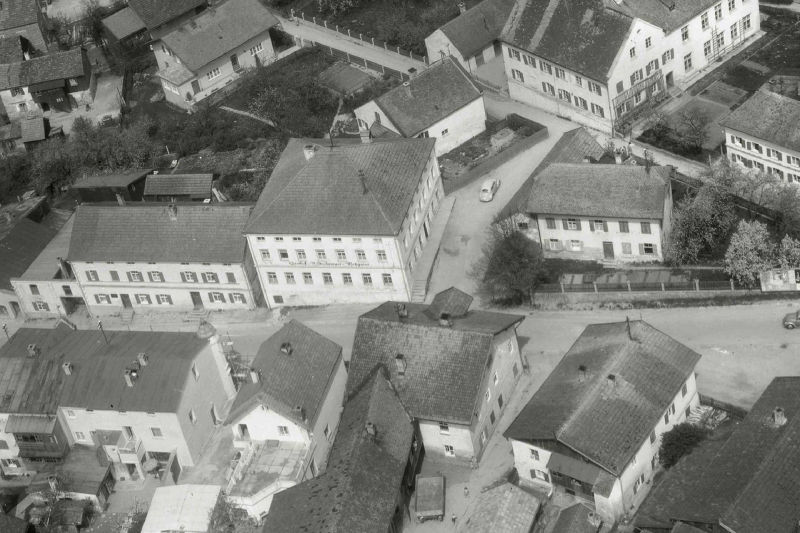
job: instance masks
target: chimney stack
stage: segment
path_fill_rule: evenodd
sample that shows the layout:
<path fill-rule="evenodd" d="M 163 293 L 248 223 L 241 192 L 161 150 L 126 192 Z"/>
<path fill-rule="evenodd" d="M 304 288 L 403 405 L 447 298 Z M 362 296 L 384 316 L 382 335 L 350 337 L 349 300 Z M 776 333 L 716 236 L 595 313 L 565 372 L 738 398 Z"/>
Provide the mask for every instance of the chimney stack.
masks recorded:
<path fill-rule="evenodd" d="M 177 216 L 178 212 L 177 205 L 173 204 L 169 204 L 168 207 L 168 211 L 170 220 L 174 222 L 178 220 Z"/>
<path fill-rule="evenodd" d="M 32 343 L 27 345 L 27 349 L 28 357 L 36 357 L 40 355 L 41 354 L 41 350 L 39 346 L 34 343 Z"/>
<path fill-rule="evenodd" d="M 62 364 L 62 367 L 64 374 L 68 376 L 72 374 L 73 366 L 70 362 L 66 362 Z"/>
<path fill-rule="evenodd" d="M 450 315 L 447 313 L 441 313 L 439 317 L 439 325 L 443 327 L 451 327 L 452 323 L 450 319 Z"/>
<path fill-rule="evenodd" d="M 408 316 L 408 312 L 406 307 L 405 304 L 399 303 L 395 305 L 395 307 L 397 314 L 400 319 L 407 318 Z"/>
<path fill-rule="evenodd" d="M 467 11 L 466 4 L 463 0 L 458 2 L 458 6 L 460 14 L 464 14 Z"/>
<path fill-rule="evenodd" d="M 137 356 L 137 360 L 140 366 L 147 366 L 149 359 L 148 355 L 144 352 L 140 352 Z"/>
<path fill-rule="evenodd" d="M 280 350 L 283 354 L 288 356 L 292 355 L 293 351 L 293 348 L 290 342 L 285 342 L 281 344 Z"/>
<path fill-rule="evenodd" d="M 398 353 L 395 358 L 395 363 L 398 375 L 403 376 L 405 373 L 407 367 L 407 363 L 402 353 Z"/>
<path fill-rule="evenodd" d="M 616 378 L 615 374 L 608 374 L 607 379 L 608 384 L 612 387 L 616 387 Z"/>
<path fill-rule="evenodd" d="M 587 372 L 587 367 L 584 365 L 579 365 L 578 370 L 579 368 L 580 375 L 579 379 L 581 382 L 585 380 Z"/>
<path fill-rule="evenodd" d="M 258 370 L 253 368 L 251 368 L 249 372 L 250 380 L 251 382 L 255 384 L 260 382 L 260 374 Z"/>
<path fill-rule="evenodd" d="M 362 143 L 365 144 L 370 144 L 372 141 L 371 132 L 367 129 L 360 129 L 359 132 L 360 138 Z"/>
<path fill-rule="evenodd" d="M 772 414 L 772 421 L 775 426 L 779 427 L 783 426 L 788 422 L 784 410 L 780 407 L 776 407 Z"/>
<path fill-rule="evenodd" d="M 304 155 L 306 160 L 309 160 L 314 157 L 316 149 L 314 145 L 310 144 L 306 144 L 303 148 Z"/>
<path fill-rule="evenodd" d="M 373 440 L 376 438 L 377 434 L 377 429 L 375 425 L 371 422 L 367 421 L 365 425 L 365 430 L 364 428 L 365 435 L 369 438 Z"/>

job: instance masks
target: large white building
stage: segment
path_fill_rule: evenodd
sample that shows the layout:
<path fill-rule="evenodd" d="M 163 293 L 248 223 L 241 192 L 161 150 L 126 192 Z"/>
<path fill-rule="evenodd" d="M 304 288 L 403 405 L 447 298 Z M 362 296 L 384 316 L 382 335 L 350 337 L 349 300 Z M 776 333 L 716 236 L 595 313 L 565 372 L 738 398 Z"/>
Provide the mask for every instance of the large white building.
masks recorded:
<path fill-rule="evenodd" d="M 429 57 L 458 50 L 468 65 L 474 57 L 484 57 L 489 49 L 493 54 L 501 42 L 510 97 L 605 132 L 636 119 L 642 109 L 660 101 L 673 86 L 683 89 L 698 79 L 710 64 L 726 59 L 761 32 L 758 3 L 753 0 L 669 0 L 558 0 L 551 2 L 535 2 L 531 0 L 486 0 L 472 10 L 487 11 L 486 3 L 494 3 L 490 17 L 468 16 L 471 10 L 450 22 L 425 40 Z"/>
<path fill-rule="evenodd" d="M 267 303 L 271 308 L 286 305 L 319 305 L 350 302 L 374 302 L 410 299 L 419 260 L 433 229 L 433 220 L 444 194 L 434 149 L 435 139 L 402 139 L 361 143 L 355 142 L 292 139 L 283 152 L 255 207 L 244 231 Z"/>
<path fill-rule="evenodd" d="M 597 514 L 610 524 L 633 514 L 648 492 L 655 473 L 659 470 L 658 453 L 662 435 L 687 419 L 692 409 L 700 404 L 696 388 L 695 369 L 701 355 L 642 321 L 589 325 L 505 432 L 505 436 L 511 440 L 516 470 L 523 483 L 548 490 L 553 489 L 577 496 L 593 503 Z"/>
<path fill-rule="evenodd" d="M 81 205 L 76 210 L 67 259 L 81 287 L 86 305 L 93 314 L 108 314 L 122 311 L 254 309 L 263 299 L 256 274 L 242 232 L 252 209 L 252 205 L 180 203 L 174 204 Z"/>
<path fill-rule="evenodd" d="M 578 164 L 556 163 L 548 166 L 536 176 L 526 202 L 522 203 L 514 219 L 517 228 L 529 237 L 540 243 L 545 257 L 622 262 L 662 261 L 663 249 L 671 228 L 672 200 L 669 171 L 666 167 L 653 167 L 648 170 L 642 166 L 616 164 Z"/>
<path fill-rule="evenodd" d="M 762 89 L 756 93 L 722 120 L 720 124 L 725 133 L 725 141 L 728 158 L 733 162 L 755 171 L 772 175 L 787 183 L 800 183 L 800 105 L 800 101 Z"/>
<path fill-rule="evenodd" d="M 367 128 L 374 137 L 405 137 L 436 138 L 436 155 L 446 154 L 486 130 L 486 114 L 482 92 L 455 58 L 446 55 L 412 79 L 355 109 L 355 115 L 362 130 Z"/>

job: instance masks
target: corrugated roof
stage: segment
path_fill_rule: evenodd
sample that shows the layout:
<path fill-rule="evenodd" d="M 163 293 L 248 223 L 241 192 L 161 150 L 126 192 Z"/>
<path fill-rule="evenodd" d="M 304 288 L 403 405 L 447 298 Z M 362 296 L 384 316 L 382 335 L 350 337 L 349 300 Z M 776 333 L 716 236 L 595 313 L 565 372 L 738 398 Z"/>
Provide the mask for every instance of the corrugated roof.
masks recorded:
<path fill-rule="evenodd" d="M 126 187 L 132 183 L 148 175 L 151 169 L 139 169 L 137 170 L 131 170 L 120 173 L 101 175 L 86 176 L 76 181 L 72 186 L 72 188 L 82 189 L 83 188 L 118 187 Z"/>
<path fill-rule="evenodd" d="M 295 320 L 290 321 L 261 345 L 250 367 L 260 372 L 260 383 L 245 383 L 239 390 L 228 418 L 228 423 L 233 423 L 258 405 L 266 405 L 272 410 L 312 431 L 324 402 L 332 380 L 341 361 L 342 347 Z M 290 354 L 284 353 L 284 347 L 287 343 Z"/>
<path fill-rule="evenodd" d="M 481 92 L 460 64 L 451 55 L 431 65 L 411 80 L 394 88 L 375 99 L 375 103 L 384 111 L 391 123 L 395 125 L 404 137 L 413 137 L 477 99 L 482 97 Z"/>
<path fill-rule="evenodd" d="M 118 40 L 121 40 L 147 28 L 144 23 L 134 10 L 129 7 L 124 8 L 105 18 L 102 22 L 111 35 Z"/>
<path fill-rule="evenodd" d="M 463 524 L 458 527 L 459 533 L 531 533 L 540 507 L 539 499 L 510 483 L 504 483 L 479 494 L 476 501 L 471 504 L 468 516 Z"/>
<path fill-rule="evenodd" d="M 0 11 L 0 31 L 37 23 L 39 14 L 37 2 L 30 0 L 3 0 L 3 7 Z"/>
<path fill-rule="evenodd" d="M 128 4 L 149 29 L 153 29 L 199 7 L 207 5 L 207 0 L 128 0 Z"/>
<path fill-rule="evenodd" d="M 227 0 L 209 8 L 160 38 L 172 52 L 191 70 L 195 73 L 210 62 L 225 55 L 250 40 L 266 32 L 272 27 L 278 24 L 277 18 L 258 0 Z"/>
<path fill-rule="evenodd" d="M 527 213 L 542 214 L 655 219 L 660 221 L 664 216 L 664 202 L 669 180 L 669 169 L 665 167 L 653 167 L 648 171 L 644 166 L 593 164 L 567 164 L 558 163 L 550 165 L 540 172 L 534 181 L 525 209 Z"/>
<path fill-rule="evenodd" d="M 0 65 L 0 90 L 8 89 L 16 87 L 23 87 L 51 81 L 82 77 L 88 73 L 89 65 L 85 52 L 82 48 L 74 48 L 70 50 L 54 52 L 25 61 L 15 63 Z"/>
<path fill-rule="evenodd" d="M 409 412 L 417 418 L 470 424 L 472 420 L 476 401 L 481 392 L 479 388 L 491 353 L 494 335 L 521 322 L 524 316 L 472 310 L 463 316 L 450 318 L 451 327 L 439 325 L 438 317 L 431 317 L 427 305 L 404 303 L 409 316 L 400 319 L 396 310 L 397 302 L 387 302 L 359 317 L 349 367 L 348 391 L 354 390 L 377 365 L 388 367 L 391 381 Z M 399 375 L 395 358 L 401 353 L 405 364 L 404 376 Z"/>
<path fill-rule="evenodd" d="M 10 280 L 23 274 L 57 234 L 56 230 L 44 224 L 35 222 L 28 218 L 22 218 L 0 241 L 0 289 L 13 289 Z"/>
<path fill-rule="evenodd" d="M 325 140 L 292 139 L 287 145 L 260 196 L 246 229 L 247 234 L 279 234 L 294 233 L 318 235 L 382 235 L 393 236 L 399 233 L 434 147 L 435 139 L 403 139 L 380 141 L 365 144 L 358 142 L 329 146 Z M 314 156 L 306 160 L 303 151 L 303 145 L 312 145 L 315 150 Z"/>
<path fill-rule="evenodd" d="M 191 333 L 106 331 L 107 344 L 102 332 L 94 330 L 73 330 L 63 325 L 54 329 L 20 328 L 0 350 L 0 413 L 54 414 L 59 406 L 64 407 L 123 410 L 146 412 L 175 412 L 182 398 L 183 385 L 190 376 L 191 366 L 196 356 L 208 346 L 208 342 Z M 148 365 L 140 369 L 138 378 L 133 387 L 128 387 L 124 379 L 125 370 L 133 364 L 142 351 L 150 357 Z M 29 344 L 38 345 L 40 354 L 30 358 L 27 348 Z M 72 374 L 67 376 L 61 366 L 68 362 L 72 364 Z"/>
<path fill-rule="evenodd" d="M 567 446 L 612 474 L 619 475 L 648 436 L 694 370 L 701 355 L 642 321 L 589 325 L 505 432 L 507 438 L 522 441 L 555 440 Z"/>
<path fill-rule="evenodd" d="M 720 126 L 737 131 L 785 148 L 800 152 L 800 101 L 766 90 L 760 90 L 720 121 Z"/>
<path fill-rule="evenodd" d="M 187 196 L 210 198 L 213 179 L 213 174 L 158 174 L 156 175 L 148 175 L 145 183 L 144 194 L 146 196 L 170 195 L 179 196 Z"/>
<path fill-rule="evenodd" d="M 374 371 L 356 390 L 345 406 L 338 431 L 330 455 L 326 471 L 317 477 L 275 494 L 262 531 L 272 533 L 324 533 L 379 532 L 387 531 L 392 521 L 411 447 L 414 430 L 411 419 L 388 381 L 379 371 Z M 371 438 L 365 429 L 368 422 L 374 425 L 376 436 Z"/>
<path fill-rule="evenodd" d="M 193 205 L 189 203 L 182 203 L 173 207 L 163 204 L 92 205 L 84 204 L 77 207 L 68 257 L 70 261 L 118 261 L 240 263 L 244 260 L 246 241 L 241 235 L 253 206 L 233 204 L 211 204 Z"/>

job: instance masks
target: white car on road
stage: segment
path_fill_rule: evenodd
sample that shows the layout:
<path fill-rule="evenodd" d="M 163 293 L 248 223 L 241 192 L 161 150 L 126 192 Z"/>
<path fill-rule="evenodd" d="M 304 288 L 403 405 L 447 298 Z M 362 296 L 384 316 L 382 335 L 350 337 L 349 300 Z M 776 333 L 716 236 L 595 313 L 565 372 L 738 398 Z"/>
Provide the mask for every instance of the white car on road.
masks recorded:
<path fill-rule="evenodd" d="M 490 202 L 493 198 L 500 185 L 500 181 L 496 179 L 489 179 L 484 181 L 481 187 L 480 192 L 479 198 L 481 202 Z"/>

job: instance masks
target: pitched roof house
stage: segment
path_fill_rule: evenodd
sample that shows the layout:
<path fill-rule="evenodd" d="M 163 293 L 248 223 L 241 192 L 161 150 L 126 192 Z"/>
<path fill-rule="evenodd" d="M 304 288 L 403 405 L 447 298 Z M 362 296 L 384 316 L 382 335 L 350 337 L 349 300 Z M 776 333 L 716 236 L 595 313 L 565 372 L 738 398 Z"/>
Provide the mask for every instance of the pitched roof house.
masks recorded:
<path fill-rule="evenodd" d="M 440 155 L 448 152 L 479 134 L 485 131 L 486 116 L 482 92 L 457 60 L 447 55 L 408 81 L 356 109 L 355 114 L 361 129 L 369 129 L 373 136 L 378 137 L 385 135 L 407 137 L 427 137 L 436 138 L 436 154 Z"/>
<path fill-rule="evenodd" d="M 484 491 L 477 495 L 476 501 L 472 504 L 463 523 L 458 529 L 459 533 L 482 533 L 490 531 L 497 533 L 531 533 L 539 513 L 540 504 L 538 499 L 524 490 L 510 483 L 503 483 Z"/>
<path fill-rule="evenodd" d="M 368 142 L 309 139 L 292 139 L 284 150 L 262 192 L 244 231 L 256 264 L 269 305 L 318 305 L 336 302 L 377 302 L 389 299 L 406 300 L 411 298 L 415 279 L 427 279 L 420 269 L 430 269 L 431 263 L 419 261 L 432 234 L 444 223 L 434 216 L 444 195 L 432 139 L 402 139 Z"/>
<path fill-rule="evenodd" d="M 141 533 L 161 533 L 165 531 L 180 531 L 188 533 L 208 531 L 211 515 L 220 498 L 221 487 L 210 485 L 184 484 L 175 486 L 164 486 L 156 488 L 153 495 Z"/>
<path fill-rule="evenodd" d="M 47 51 L 47 41 L 44 36 L 45 35 L 44 26 L 46 19 L 37 2 L 26 0 L 5 0 L 0 8 L 0 39 L 21 37 L 27 41 L 32 48 L 40 52 Z"/>
<path fill-rule="evenodd" d="M 79 179 L 70 187 L 76 190 L 82 202 L 118 202 L 122 204 L 128 201 L 142 201 L 146 176 L 152 171 L 148 169 L 136 169 L 114 174 L 91 175 Z"/>
<path fill-rule="evenodd" d="M 149 201 L 167 201 L 171 202 L 182 201 L 210 201 L 212 197 L 212 190 L 213 174 L 152 174 L 147 176 L 144 191 L 144 200 Z"/>
<path fill-rule="evenodd" d="M 724 131 L 726 147 L 729 159 L 746 167 L 775 176 L 786 183 L 800 183 L 800 132 L 797 127 L 800 116 L 800 101 L 763 89 L 756 93 L 720 121 L 720 125 Z"/>
<path fill-rule="evenodd" d="M 797 482 L 800 421 L 800 377 L 776 377 L 767 387 L 742 422 L 737 425 L 726 440 L 707 440 L 667 472 L 659 484 L 655 486 L 636 517 L 636 525 L 644 530 L 656 532 L 668 531 L 677 520 L 705 531 L 727 531 L 735 533 L 752 533 L 768 531 L 778 533 L 794 532 L 800 519 L 797 502 L 800 497 L 800 487 Z"/>
<path fill-rule="evenodd" d="M 525 318 L 519 315 L 469 310 L 472 297 L 454 288 L 438 293 L 430 305 L 387 302 L 359 317 L 354 340 L 349 371 L 348 391 L 354 390 L 376 366 L 382 365 L 389 369 L 390 380 L 409 413 L 420 422 L 426 453 L 468 462 L 480 458 L 505 404 L 503 397 L 510 398 L 523 364 L 517 343 L 516 326 Z"/>
<path fill-rule="evenodd" d="M 542 170 L 535 179 L 523 210 L 536 227 L 533 238 L 541 243 L 544 255 L 548 257 L 625 261 L 655 261 L 663 258 L 663 245 L 671 229 L 672 201 L 669 168 L 606 164 L 576 164 L 554 163 Z"/>
<path fill-rule="evenodd" d="M 128 0 L 129 7 L 151 32 L 163 26 L 173 22 L 178 22 L 186 17 L 202 11 L 207 5 L 207 0 L 171 0 L 167 2 L 160 0 Z"/>
<path fill-rule="evenodd" d="M 640 504 L 647 489 L 646 479 L 653 480 L 659 436 L 687 418 L 692 407 L 698 404 L 694 370 L 700 355 L 643 321 L 589 325 L 505 432 L 505 436 L 512 441 L 516 468 L 524 482 L 570 491 L 595 503 L 597 513 L 611 524 Z"/>
<path fill-rule="evenodd" d="M 341 426 L 334 442 L 327 470 L 319 476 L 276 494 L 264 525 L 264 531 L 272 533 L 301 533 L 393 532 L 401 530 L 409 493 L 417 471 L 420 448 L 417 430 L 393 387 L 378 368 L 367 376 L 358 387 L 354 388 L 342 414 Z"/>

